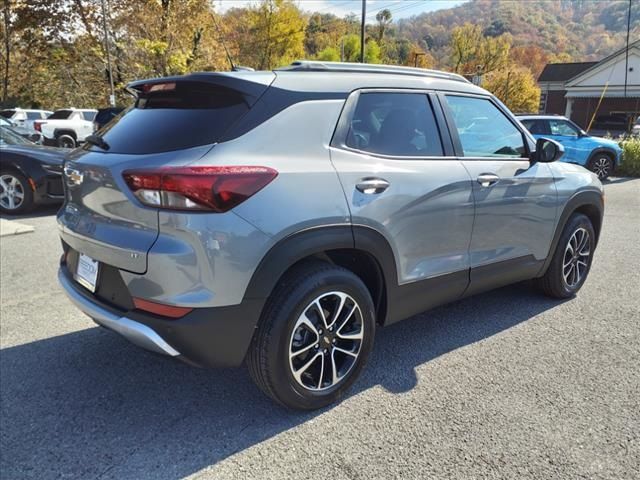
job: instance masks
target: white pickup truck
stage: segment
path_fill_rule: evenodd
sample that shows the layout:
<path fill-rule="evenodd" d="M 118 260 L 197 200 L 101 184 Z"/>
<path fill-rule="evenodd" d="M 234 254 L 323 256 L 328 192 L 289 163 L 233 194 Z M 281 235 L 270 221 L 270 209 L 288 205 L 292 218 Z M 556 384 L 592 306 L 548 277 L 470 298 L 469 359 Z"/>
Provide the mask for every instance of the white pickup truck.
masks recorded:
<path fill-rule="evenodd" d="M 34 128 L 43 135 L 45 145 L 53 145 L 65 148 L 74 148 L 80 143 L 85 141 L 86 137 L 92 134 L 94 129 L 93 125 L 93 121 L 98 111 L 94 109 L 77 109 L 71 108 L 54 111 L 46 120 L 34 121 Z"/>

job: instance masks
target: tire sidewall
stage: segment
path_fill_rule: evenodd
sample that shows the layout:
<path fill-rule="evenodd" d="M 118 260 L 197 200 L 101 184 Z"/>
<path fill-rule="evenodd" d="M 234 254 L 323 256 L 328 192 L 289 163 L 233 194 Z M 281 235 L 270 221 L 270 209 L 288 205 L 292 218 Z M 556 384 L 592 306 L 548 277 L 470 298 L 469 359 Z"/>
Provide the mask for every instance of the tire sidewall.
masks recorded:
<path fill-rule="evenodd" d="M 283 402 L 288 405 L 297 405 L 306 409 L 316 409 L 334 402 L 341 398 L 358 377 L 368 358 L 373 346 L 375 331 L 375 319 L 373 303 L 370 294 L 360 279 L 349 272 L 321 272 L 309 278 L 296 288 L 281 310 L 277 319 L 275 347 L 269 353 L 269 362 L 277 373 L 272 380 Z M 363 327 L 363 338 L 356 364 L 351 369 L 343 380 L 333 387 L 319 392 L 310 391 L 298 384 L 290 369 L 289 356 L 290 341 L 293 328 L 298 318 L 316 297 L 332 291 L 339 291 L 350 295 L 358 304 L 362 313 Z"/>
<path fill-rule="evenodd" d="M 75 139 L 69 134 L 61 134 L 57 137 L 56 142 L 58 147 L 63 148 L 75 148 L 76 145 L 77 147 L 77 143 Z M 64 140 L 69 139 L 73 145 L 70 147 L 66 147 L 62 145 L 63 138 Z"/>
<path fill-rule="evenodd" d="M 583 286 L 590 272 L 593 260 L 595 248 L 595 232 L 589 219 L 585 215 L 577 214 L 572 217 L 565 228 L 560 240 L 556 257 L 554 261 L 556 264 L 556 270 L 560 276 L 559 283 L 567 297 L 575 295 Z M 569 287 L 566 283 L 563 276 L 563 267 L 565 250 L 569 241 L 572 236 L 579 228 L 583 228 L 588 232 L 589 236 L 590 252 L 587 267 L 583 276 L 579 283 L 573 287 Z"/>

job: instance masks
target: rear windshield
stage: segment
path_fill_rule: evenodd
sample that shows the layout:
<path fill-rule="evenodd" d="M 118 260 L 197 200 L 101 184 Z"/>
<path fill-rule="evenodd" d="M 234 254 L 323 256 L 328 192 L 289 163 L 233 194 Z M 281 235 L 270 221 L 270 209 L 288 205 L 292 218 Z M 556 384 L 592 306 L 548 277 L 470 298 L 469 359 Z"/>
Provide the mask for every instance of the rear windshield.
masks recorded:
<path fill-rule="evenodd" d="M 164 89 L 140 94 L 134 106 L 124 112 L 113 122 L 100 132 L 104 140 L 109 146 L 109 152 L 134 154 L 155 153 L 189 148 L 217 142 L 231 125 L 248 111 L 248 107 L 240 94 L 233 90 L 198 82 L 178 82 L 165 84 Z M 91 149 L 100 150 L 96 146 Z"/>
<path fill-rule="evenodd" d="M 60 110 L 56 111 L 47 118 L 50 119 L 55 120 L 58 119 L 66 119 L 71 115 L 72 111 L 73 110 Z"/>

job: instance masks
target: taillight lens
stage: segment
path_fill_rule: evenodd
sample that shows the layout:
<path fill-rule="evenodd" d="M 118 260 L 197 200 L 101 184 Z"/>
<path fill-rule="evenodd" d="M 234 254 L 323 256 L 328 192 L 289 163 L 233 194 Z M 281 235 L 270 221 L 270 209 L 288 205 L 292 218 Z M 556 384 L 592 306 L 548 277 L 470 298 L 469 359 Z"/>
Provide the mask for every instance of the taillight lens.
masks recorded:
<path fill-rule="evenodd" d="M 44 122 L 34 122 L 34 129 L 39 132 L 42 132 L 41 127 L 42 123 L 46 123 Z"/>
<path fill-rule="evenodd" d="M 123 175 L 125 181 L 136 197 L 145 205 L 166 209 L 211 211 L 219 213 L 225 212 L 235 207 L 268 185 L 277 175 L 277 171 L 267 167 L 253 166 L 229 166 L 223 167 L 196 166 L 192 167 L 166 167 L 155 170 L 125 171 Z"/>

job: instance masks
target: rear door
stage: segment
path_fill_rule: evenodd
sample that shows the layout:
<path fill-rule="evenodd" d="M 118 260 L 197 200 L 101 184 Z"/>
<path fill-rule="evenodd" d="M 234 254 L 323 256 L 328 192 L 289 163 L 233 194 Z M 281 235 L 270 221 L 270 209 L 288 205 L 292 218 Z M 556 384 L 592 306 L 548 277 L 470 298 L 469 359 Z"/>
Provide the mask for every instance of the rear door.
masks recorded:
<path fill-rule="evenodd" d="M 147 254 L 158 236 L 158 209 L 142 205 L 132 193 L 123 179 L 123 171 L 185 165 L 201 158 L 235 121 L 247 112 L 253 99 L 233 89 L 219 86 L 210 80 L 206 82 L 176 81 L 165 84 L 155 81 L 155 87 L 142 85 L 135 105 L 100 133 L 107 149 L 90 144 L 74 151 L 65 165 L 66 202 L 57 215 L 62 239 L 74 249 L 104 263 L 136 273 L 145 273 L 147 266 Z M 260 86 L 262 91 L 268 87 L 268 83 Z"/>
<path fill-rule="evenodd" d="M 536 272 L 547 255 L 555 223 L 556 209 L 556 190 L 553 176 L 548 165 L 544 163 L 531 164 L 529 157 L 531 146 L 517 124 L 498 103 L 489 97 L 452 94 L 441 94 L 440 99 L 446 113 L 457 155 L 471 176 L 475 201 L 475 218 L 470 249 L 471 283 L 469 292 L 517 280 L 521 276 L 526 277 L 532 271 Z"/>
<path fill-rule="evenodd" d="M 452 157 L 453 151 L 449 136 L 441 134 L 439 126 L 445 123 L 435 97 L 427 92 L 392 90 L 366 90 L 350 95 L 331 147 L 331 158 L 341 180 L 349 207 L 353 224 L 366 226 L 382 234 L 393 250 L 399 285 L 409 286 L 422 280 L 448 277 L 445 295 L 450 300 L 461 295 L 468 283 L 469 248 L 474 212 L 471 180 L 461 161 Z M 428 307 L 429 295 L 414 295 L 413 302 L 419 297 L 424 303 L 412 313 Z"/>

